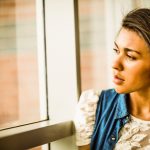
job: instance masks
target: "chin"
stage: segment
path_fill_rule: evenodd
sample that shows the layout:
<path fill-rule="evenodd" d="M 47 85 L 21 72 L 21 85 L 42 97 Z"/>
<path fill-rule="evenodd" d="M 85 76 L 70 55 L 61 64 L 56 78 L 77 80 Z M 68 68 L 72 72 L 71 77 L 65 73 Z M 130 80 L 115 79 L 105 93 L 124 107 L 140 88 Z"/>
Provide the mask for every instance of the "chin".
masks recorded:
<path fill-rule="evenodd" d="M 125 89 L 120 87 L 114 87 L 115 91 L 120 94 L 125 94 L 129 92 Z"/>

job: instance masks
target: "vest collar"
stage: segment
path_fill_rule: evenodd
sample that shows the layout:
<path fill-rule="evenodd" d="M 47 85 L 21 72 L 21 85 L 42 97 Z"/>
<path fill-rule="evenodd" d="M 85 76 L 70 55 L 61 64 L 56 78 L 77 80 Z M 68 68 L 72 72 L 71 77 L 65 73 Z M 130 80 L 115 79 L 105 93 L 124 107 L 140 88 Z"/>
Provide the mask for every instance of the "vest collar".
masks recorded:
<path fill-rule="evenodd" d="M 115 119 L 118 119 L 128 116 L 129 114 L 127 107 L 127 96 L 129 95 L 125 94 L 118 94 L 117 109 L 116 107 Z"/>

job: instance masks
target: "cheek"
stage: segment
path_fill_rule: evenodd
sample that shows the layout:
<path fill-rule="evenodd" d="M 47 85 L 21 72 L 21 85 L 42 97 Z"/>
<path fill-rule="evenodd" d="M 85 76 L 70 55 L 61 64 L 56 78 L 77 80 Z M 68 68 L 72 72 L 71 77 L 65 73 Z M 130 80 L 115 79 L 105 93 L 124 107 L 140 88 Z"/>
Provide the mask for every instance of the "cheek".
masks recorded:
<path fill-rule="evenodd" d="M 145 70 L 145 73 L 143 75 L 146 81 L 147 82 L 150 84 L 150 68 L 148 71 L 147 69 L 147 73 Z M 146 80 L 146 79 L 147 79 L 148 80 Z"/>
<path fill-rule="evenodd" d="M 145 67 L 147 68 L 142 67 L 138 67 L 134 69 L 133 70 L 131 73 L 133 79 L 134 77 L 134 82 L 136 79 L 136 82 L 144 82 L 142 83 L 146 82 L 149 82 L 150 84 L 150 68 Z"/>
<path fill-rule="evenodd" d="M 128 70 L 126 73 L 126 76 L 130 77 L 127 79 L 132 80 L 138 82 L 139 82 L 143 81 L 141 82 L 147 81 L 145 82 L 150 82 L 150 64 L 149 66 L 145 66 L 140 64 L 135 64 L 137 65 L 131 65 L 127 66 Z"/>
<path fill-rule="evenodd" d="M 149 64 L 145 67 L 141 67 L 141 71 L 142 69 L 141 74 L 141 75 L 143 78 L 144 80 L 144 78 L 147 79 L 147 82 L 150 81 L 150 63 L 149 62 L 146 64 Z"/>

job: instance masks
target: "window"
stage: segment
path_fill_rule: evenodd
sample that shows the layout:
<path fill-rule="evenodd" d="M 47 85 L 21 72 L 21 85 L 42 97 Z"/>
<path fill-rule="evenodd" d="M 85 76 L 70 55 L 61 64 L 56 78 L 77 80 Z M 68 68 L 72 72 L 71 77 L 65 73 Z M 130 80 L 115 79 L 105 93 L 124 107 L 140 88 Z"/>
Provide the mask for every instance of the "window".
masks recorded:
<path fill-rule="evenodd" d="M 108 68 L 107 58 L 106 43 L 106 38 L 105 31 L 106 33 L 105 24 L 105 20 L 106 22 L 105 15 L 105 6 L 104 8 L 105 3 L 104 0 L 95 0 L 93 1 L 89 0 L 83 1 L 85 0 L 81 0 L 80 2 L 79 0 L 79 18 L 80 38 L 80 53 L 81 67 L 80 65 L 81 73 L 81 83 L 82 91 L 88 89 L 92 88 L 95 89 L 102 89 L 108 87 L 108 79 L 107 81 L 108 75 L 107 77 L 108 72 L 107 68 Z"/>
<path fill-rule="evenodd" d="M 5 121 L 10 123 L 6 128 L 5 124 L 0 132 L 0 149 L 30 149 L 35 147 L 35 149 L 47 149 L 47 146 L 37 147 L 50 142 L 50 147 L 52 150 L 56 150 L 61 147 L 66 150 L 76 149 L 75 142 L 73 135 L 73 125 L 72 121 L 75 111 L 75 107 L 78 97 L 77 83 L 76 58 L 75 25 L 74 12 L 74 1 L 66 0 L 61 1 L 57 0 L 53 1 L 45 0 L 46 1 L 38 0 L 30 0 L 26 1 L 12 0 L 8 1 L 1 1 L 3 10 L 5 4 L 9 5 L 13 10 L 15 15 L 13 19 L 14 23 L 13 34 L 14 40 L 13 44 L 17 44 L 14 51 L 17 74 L 14 78 L 18 81 L 15 82 L 17 95 L 20 99 L 16 98 L 18 103 L 15 103 L 17 109 L 14 115 L 19 118 L 18 112 L 29 113 L 31 114 L 29 108 L 32 108 L 31 112 L 37 112 L 32 115 L 25 115 L 26 119 L 22 122 L 18 123 L 12 123 L 15 119 Z M 25 99 L 25 104 L 27 102 L 26 98 L 32 102 L 32 96 L 38 97 L 37 98 L 36 104 L 31 103 L 25 108 L 27 112 L 23 112 L 23 108 L 27 105 L 24 105 L 20 108 L 21 100 Z M 32 53 L 32 63 L 30 63 L 30 57 L 23 59 L 25 55 Z M 29 94 L 24 94 L 26 93 L 22 86 L 24 84 Z M 22 13 L 28 14 L 27 17 L 22 16 Z M 6 35 L 6 42 L 9 43 L 8 37 Z M 48 101 L 48 105 L 46 105 L 46 98 Z M 28 72 L 28 77 L 24 71 Z M 27 52 L 26 48 L 30 48 Z M 21 86 L 17 83 L 21 82 Z M 33 119 L 26 120 L 31 117 Z M 10 8 L 6 13 L 10 11 Z M 4 54 L 7 51 L 3 51 Z M 45 33 L 42 31 L 45 30 Z M 13 108 L 11 104 L 11 108 Z"/>
<path fill-rule="evenodd" d="M 46 85 L 45 76 L 44 47 L 43 28 L 42 11 L 40 11 L 42 3 L 40 4 L 33 0 L 22 1 L 18 0 L 0 0 L 0 14 L 1 18 L 0 25 L 0 72 L 0 103 L 1 107 L 0 112 L 0 129 L 8 128 L 25 124 L 36 122 L 47 119 L 46 104 Z"/>

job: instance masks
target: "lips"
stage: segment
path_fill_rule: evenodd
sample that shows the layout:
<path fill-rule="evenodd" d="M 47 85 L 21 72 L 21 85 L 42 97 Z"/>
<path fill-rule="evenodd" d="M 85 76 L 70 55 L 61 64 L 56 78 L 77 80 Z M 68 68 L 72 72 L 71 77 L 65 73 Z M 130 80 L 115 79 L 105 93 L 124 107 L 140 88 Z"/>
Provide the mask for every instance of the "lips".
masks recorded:
<path fill-rule="evenodd" d="M 123 83 L 125 80 L 121 77 L 117 75 L 114 75 L 113 80 L 113 81 L 115 84 L 119 84 L 119 85 Z"/>

